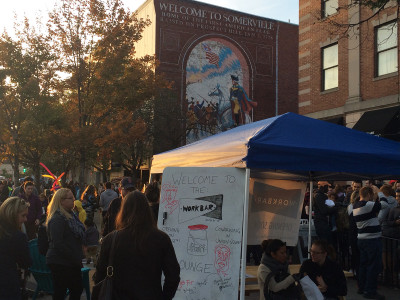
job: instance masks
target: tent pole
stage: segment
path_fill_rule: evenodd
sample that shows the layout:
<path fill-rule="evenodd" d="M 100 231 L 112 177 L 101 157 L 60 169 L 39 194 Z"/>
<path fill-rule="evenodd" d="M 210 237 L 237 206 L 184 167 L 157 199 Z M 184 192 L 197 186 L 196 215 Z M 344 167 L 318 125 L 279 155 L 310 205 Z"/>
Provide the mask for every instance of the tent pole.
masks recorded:
<path fill-rule="evenodd" d="M 309 222 L 308 231 L 308 258 L 310 258 L 310 252 L 309 254 L 311 247 L 311 231 L 312 213 L 312 204 L 313 186 L 313 182 L 310 178 L 310 188 L 309 205 L 309 215 L 308 224 Z"/>
<path fill-rule="evenodd" d="M 240 300 L 244 300 L 245 298 L 245 291 L 246 269 L 247 241 L 248 221 L 249 199 L 250 169 L 246 168 L 245 182 L 244 199 L 243 220 L 243 224 L 242 229 L 243 227 L 242 238 L 242 249 L 241 270 L 240 293 Z"/>

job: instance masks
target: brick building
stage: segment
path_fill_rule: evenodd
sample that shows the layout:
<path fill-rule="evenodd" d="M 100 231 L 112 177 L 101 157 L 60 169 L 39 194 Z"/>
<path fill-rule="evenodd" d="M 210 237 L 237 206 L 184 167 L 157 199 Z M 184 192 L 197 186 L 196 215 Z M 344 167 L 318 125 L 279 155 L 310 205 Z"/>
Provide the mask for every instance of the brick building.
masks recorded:
<path fill-rule="evenodd" d="M 298 29 L 297 25 L 251 15 L 195 1 L 185 0 L 147 0 L 137 11 L 139 18 L 149 18 L 153 23 L 144 30 L 143 38 L 136 46 L 136 55 L 140 57 L 147 54 L 155 55 L 160 62 L 156 71 L 164 74 L 167 79 L 173 82 L 173 97 L 167 105 L 171 105 L 170 119 L 161 118 L 162 113 L 161 108 L 155 108 L 155 132 L 154 153 L 158 153 L 184 144 L 193 142 L 215 133 L 246 123 L 263 119 L 290 111 L 298 112 Z M 181 109 L 183 118 L 173 116 L 172 108 L 176 105 Z"/>
<path fill-rule="evenodd" d="M 349 4 L 348 0 L 300 0 L 299 5 L 299 113 L 304 115 L 337 123 L 352 128 L 399 140 L 399 109 L 400 103 L 399 94 L 398 50 L 397 2 L 391 1 L 382 11 L 372 10 L 358 5 L 354 5 L 347 9 L 337 9 Z M 340 27 L 335 24 L 353 24 L 358 22 L 371 18 L 357 27 Z"/>

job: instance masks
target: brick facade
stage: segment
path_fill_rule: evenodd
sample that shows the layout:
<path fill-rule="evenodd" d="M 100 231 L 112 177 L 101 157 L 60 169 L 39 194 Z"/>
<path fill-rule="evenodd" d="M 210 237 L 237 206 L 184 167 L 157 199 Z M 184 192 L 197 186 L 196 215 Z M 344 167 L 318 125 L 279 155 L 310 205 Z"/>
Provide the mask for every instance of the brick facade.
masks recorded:
<path fill-rule="evenodd" d="M 142 54 L 155 54 L 146 53 L 146 49 L 155 49 L 156 56 L 160 63 L 156 71 L 163 73 L 167 79 L 172 81 L 177 101 L 185 112 L 192 113 L 193 104 L 204 102 L 204 106 L 214 106 L 219 101 L 219 109 L 230 109 L 229 92 L 232 85 L 231 74 L 239 77 L 239 83 L 252 101 L 257 102 L 257 106 L 249 114 L 253 121 L 264 119 L 279 114 L 289 112 L 298 112 L 298 73 L 294 70 L 298 70 L 298 26 L 296 25 L 251 15 L 195 1 L 181 0 L 148 0 L 138 10 L 139 17 L 144 17 L 153 11 L 151 32 L 155 32 L 154 45 L 138 45 L 138 49 L 143 49 Z M 218 116 L 218 124 L 208 132 L 199 133 L 200 126 L 194 128 L 180 144 L 155 147 L 155 154 L 233 127 L 230 115 Z M 180 127 L 187 131 L 191 125 L 188 120 Z M 213 91 L 217 95 L 216 89 L 220 96 L 209 96 Z M 212 123 L 208 117 L 207 122 Z"/>
<path fill-rule="evenodd" d="M 345 24 L 363 20 L 371 16 L 372 12 L 369 8 L 354 6 L 350 10 L 341 9 L 336 13 L 326 18 L 321 18 L 321 0 L 300 0 L 299 13 L 299 113 L 320 119 L 328 119 L 343 117 L 345 126 L 352 127 L 364 112 L 398 105 L 399 91 L 399 74 L 396 72 L 377 77 L 375 73 L 375 32 L 376 26 L 396 19 L 397 5 L 392 3 L 386 8 L 370 20 L 352 28 L 347 31 L 343 28 L 333 25 L 334 22 Z M 322 48 L 337 42 L 338 44 L 338 51 L 339 83 L 337 88 L 325 91 L 322 90 Z M 346 0 L 339 0 L 339 6 L 345 6 L 350 2 Z"/>

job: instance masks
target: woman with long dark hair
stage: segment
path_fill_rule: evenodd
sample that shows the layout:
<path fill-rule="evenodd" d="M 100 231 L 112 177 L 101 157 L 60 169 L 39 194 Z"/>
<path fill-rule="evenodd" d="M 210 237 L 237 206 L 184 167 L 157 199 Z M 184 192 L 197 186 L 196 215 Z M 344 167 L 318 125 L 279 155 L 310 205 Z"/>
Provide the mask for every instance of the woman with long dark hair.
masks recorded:
<path fill-rule="evenodd" d="M 93 220 L 94 218 L 94 214 L 95 210 L 98 206 L 99 199 L 96 187 L 93 185 L 88 185 L 82 194 L 80 198 L 82 204 L 82 208 L 86 211 L 86 218 Z"/>
<path fill-rule="evenodd" d="M 69 299 L 73 300 L 80 299 L 81 294 L 83 289 L 82 284 L 82 277 L 81 272 L 83 253 L 82 247 L 85 229 L 83 225 L 73 211 L 75 199 L 70 189 L 66 188 L 60 188 L 54 195 L 48 207 L 46 226 L 49 239 L 49 248 L 46 255 L 46 262 L 51 271 L 54 285 L 54 291 L 53 300 L 64 300 L 68 288 L 69 292 Z"/>
<path fill-rule="evenodd" d="M 288 266 L 286 244 L 282 241 L 278 239 L 271 239 L 269 240 L 264 240 L 261 245 L 263 252 L 261 263 L 258 268 L 257 277 L 260 289 L 260 300 L 266 299 L 264 295 L 269 295 L 269 293 L 278 293 L 284 299 L 292 300 L 293 299 L 299 299 L 300 296 L 295 285 L 296 278 L 292 275 L 290 275 Z"/>
<path fill-rule="evenodd" d="M 116 220 L 116 228 L 117 232 L 113 232 L 107 235 L 103 240 L 96 270 L 95 283 L 102 281 L 106 276 L 113 235 L 116 234 L 114 247 L 113 268 L 113 293 L 121 299 L 139 299 L 168 300 L 173 298 L 179 283 L 180 266 L 179 266 L 172 243 L 168 235 L 157 229 L 146 196 L 137 190 L 128 194 L 123 200 L 121 208 Z M 161 276 L 163 272 L 165 277 L 163 287 L 161 284 Z"/>
<path fill-rule="evenodd" d="M 27 219 L 29 203 L 18 197 L 12 197 L 5 200 L 0 207 L 0 291 L 0 299 L 21 299 L 20 284 L 21 282 L 18 268 L 27 269 L 31 264 L 28 245 L 27 236 L 21 232 L 21 226 Z"/>

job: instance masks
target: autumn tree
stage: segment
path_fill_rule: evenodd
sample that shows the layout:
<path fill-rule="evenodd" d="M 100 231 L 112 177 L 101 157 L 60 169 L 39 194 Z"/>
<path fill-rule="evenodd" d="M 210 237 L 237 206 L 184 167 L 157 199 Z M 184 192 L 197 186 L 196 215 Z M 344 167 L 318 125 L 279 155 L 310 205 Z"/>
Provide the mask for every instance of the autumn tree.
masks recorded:
<path fill-rule="evenodd" d="M 331 25 L 329 27 L 325 28 L 333 34 L 339 34 L 344 37 L 350 36 L 358 32 L 359 26 L 370 21 L 373 19 L 386 9 L 396 7 L 397 19 L 399 19 L 400 0 L 353 0 L 351 1 L 343 1 L 333 2 L 337 6 L 332 6 L 329 1 L 323 2 L 327 7 L 322 9 L 322 15 L 320 10 L 315 11 L 315 16 L 318 21 Z M 343 18 L 340 13 L 342 11 L 348 11 L 350 15 L 346 18 Z M 360 17 L 359 7 L 363 10 L 362 16 Z M 330 12 L 327 14 L 323 11 L 326 10 Z"/>
<path fill-rule="evenodd" d="M 95 0 L 66 0 L 51 13 L 48 27 L 58 51 L 62 54 L 62 71 L 71 76 L 64 83 L 63 89 L 70 91 L 68 102 L 70 108 L 76 115 L 74 129 L 76 138 L 75 145 L 79 147 L 80 174 L 79 178 L 80 182 L 84 182 L 86 168 L 93 164 L 97 155 L 97 148 L 94 141 L 103 134 L 103 126 L 107 127 L 108 117 L 115 113 L 114 106 L 126 102 L 136 103 L 134 88 L 124 87 L 128 90 L 119 90 L 120 84 L 134 51 L 134 43 L 140 39 L 143 28 L 150 22 L 146 20 L 139 20 L 122 6 L 121 2 L 116 0 L 99 1 Z"/>
<path fill-rule="evenodd" d="M 113 109 L 108 118 L 109 122 L 101 137 L 95 141 L 98 147 L 103 149 L 98 157 L 96 168 L 105 174 L 109 168 L 112 161 L 121 163 L 124 169 L 135 177 L 141 167 L 153 154 L 155 106 L 158 98 L 162 91 L 169 91 L 171 88 L 170 83 L 164 80 L 163 76 L 155 73 L 157 63 L 154 57 L 150 56 L 135 59 L 131 57 L 124 66 L 124 73 L 115 84 L 113 93 L 119 101 L 113 105 Z M 109 149 L 104 152 L 104 148 Z"/>
<path fill-rule="evenodd" d="M 15 38 L 10 37 L 5 31 L 0 38 L 0 117 L 1 129 L 0 142 L 5 151 L 3 153 L 11 163 L 14 171 L 14 181 L 18 183 L 19 175 L 19 166 L 21 162 L 33 169 L 37 183 L 40 177 L 39 168 L 40 158 L 49 146 L 49 134 L 52 126 L 57 124 L 57 110 L 53 110 L 56 97 L 52 92 L 54 85 L 57 81 L 57 59 L 51 51 L 50 40 L 44 33 L 38 33 L 26 19 L 22 26 L 16 27 Z"/>

